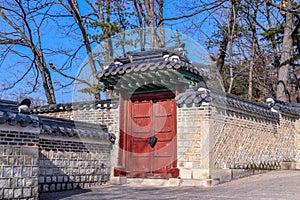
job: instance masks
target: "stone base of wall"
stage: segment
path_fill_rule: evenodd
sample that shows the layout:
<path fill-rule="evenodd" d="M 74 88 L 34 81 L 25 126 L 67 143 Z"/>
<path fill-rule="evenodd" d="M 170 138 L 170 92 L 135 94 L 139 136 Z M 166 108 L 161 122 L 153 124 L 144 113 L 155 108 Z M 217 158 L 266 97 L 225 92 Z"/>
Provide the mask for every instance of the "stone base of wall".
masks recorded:
<path fill-rule="evenodd" d="M 0 128 L 0 199 L 38 199 L 38 170 L 39 172 L 38 163 L 38 129 L 30 127 L 27 127 L 20 129 L 16 126 L 2 124 Z"/>
<path fill-rule="evenodd" d="M 111 177 L 109 181 L 109 184 L 113 185 L 117 185 L 130 184 L 134 185 L 157 186 L 171 186 L 188 187 L 192 186 L 203 187 L 209 187 L 241 178 L 253 175 L 270 172 L 272 170 L 255 170 L 235 169 L 222 169 L 218 170 L 213 170 L 211 178 L 178 178 L 162 179 L 132 178 L 128 178 L 124 176 L 116 177 Z"/>
<path fill-rule="evenodd" d="M 28 147 L 21 147 L 2 145 L 0 147 L 0 199 L 16 199 L 20 198 L 37 199 L 38 193 L 38 182 L 37 178 L 38 172 L 38 158 L 37 160 L 38 149 L 36 146 Z"/>
<path fill-rule="evenodd" d="M 39 162 L 39 177 L 38 181 L 39 185 L 39 192 L 51 192 L 69 190 L 80 188 L 87 188 L 100 185 L 108 181 L 110 177 L 110 156 L 111 144 L 109 141 L 93 140 L 63 137 L 53 137 L 42 135 L 40 135 L 39 145 L 40 143 Z"/>
<path fill-rule="evenodd" d="M 241 178 L 253 175 L 264 173 L 271 171 L 272 170 L 260 170 L 242 169 L 219 169 L 213 171 L 211 176 L 212 180 L 218 184 Z"/>
<path fill-rule="evenodd" d="M 111 177 L 109 183 L 109 184 L 114 185 L 120 185 L 127 184 L 131 185 L 156 186 L 174 187 L 183 186 L 181 187 L 189 186 L 193 186 L 208 187 L 212 185 L 212 180 L 210 179 L 183 179 L 179 178 L 161 179 L 139 178 L 130 178 L 119 176 L 121 177 Z"/>
<path fill-rule="evenodd" d="M 300 170 L 300 162 L 281 162 L 280 165 L 281 165 L 281 169 L 286 170 Z"/>

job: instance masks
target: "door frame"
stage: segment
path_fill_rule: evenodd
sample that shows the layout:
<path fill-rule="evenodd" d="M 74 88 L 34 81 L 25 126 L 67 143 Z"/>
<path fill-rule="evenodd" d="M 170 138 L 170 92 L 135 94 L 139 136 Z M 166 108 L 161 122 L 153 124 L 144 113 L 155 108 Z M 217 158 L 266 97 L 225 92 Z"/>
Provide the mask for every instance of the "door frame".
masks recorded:
<path fill-rule="evenodd" d="M 119 98 L 120 106 L 120 132 L 119 149 L 119 153 L 118 166 L 114 170 L 114 176 L 130 176 L 131 171 L 128 171 L 128 162 L 130 162 L 128 150 L 130 149 L 128 139 L 127 133 L 131 131 L 130 125 L 131 121 L 130 119 L 132 115 L 132 102 L 138 100 L 152 100 L 167 99 L 171 99 L 174 104 L 173 118 L 174 122 L 175 148 L 174 157 L 174 161 L 172 164 L 174 168 L 169 171 L 164 178 L 177 178 L 179 175 L 179 170 L 177 167 L 177 109 L 175 99 L 175 93 L 171 91 L 165 92 L 158 92 L 138 94 L 129 95 L 127 94 L 120 94 L 120 100 Z"/>

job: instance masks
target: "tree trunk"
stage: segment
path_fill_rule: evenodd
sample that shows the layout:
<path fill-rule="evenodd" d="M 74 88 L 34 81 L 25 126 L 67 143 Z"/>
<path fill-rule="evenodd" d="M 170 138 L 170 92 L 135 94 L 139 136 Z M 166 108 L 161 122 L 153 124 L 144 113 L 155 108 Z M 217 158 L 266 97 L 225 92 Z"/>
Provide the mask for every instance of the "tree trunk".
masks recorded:
<path fill-rule="evenodd" d="M 217 60 L 217 68 L 219 71 L 219 72 L 223 78 L 225 78 L 224 67 L 225 60 L 226 56 L 227 48 L 229 40 L 227 39 L 229 38 L 228 31 L 224 36 L 219 48 L 219 56 Z"/>
<path fill-rule="evenodd" d="M 160 35 L 160 47 L 163 48 L 166 46 L 165 41 L 165 32 L 164 27 L 163 16 L 163 12 L 164 0 L 160 0 L 159 3 L 159 9 L 158 20 L 163 22 L 159 25 Z"/>
<path fill-rule="evenodd" d="M 248 87 L 248 99 L 252 100 L 253 88 L 253 71 L 254 67 L 255 51 L 255 43 L 254 38 L 252 42 L 251 58 L 249 69 Z"/>
<path fill-rule="evenodd" d="M 85 29 L 81 15 L 79 9 L 78 4 L 76 0 L 68 0 L 69 3 L 71 8 L 70 12 L 73 16 L 81 32 L 82 37 L 84 45 L 86 49 L 86 52 L 88 56 L 88 59 L 93 78 L 93 84 L 98 84 L 98 81 L 96 77 L 97 71 L 95 64 L 95 61 L 93 55 L 92 50 L 88 36 Z M 100 100 L 100 91 L 94 94 L 94 98 L 97 100 Z"/>
<path fill-rule="evenodd" d="M 105 61 L 111 61 L 111 60 L 113 57 L 113 52 L 112 41 L 110 35 L 111 29 L 110 31 L 108 27 L 105 27 L 103 31 L 105 36 L 107 37 L 104 41 L 104 47 Z M 105 1 L 106 13 L 106 17 L 102 19 L 104 21 L 100 21 L 106 23 L 110 23 L 111 15 L 110 16 L 111 8 L 111 0 L 107 0 Z M 104 14 L 103 12 L 102 14 Z"/>
<path fill-rule="evenodd" d="M 289 12 L 286 12 L 284 27 L 284 34 L 282 46 L 282 51 L 280 60 L 280 64 L 278 72 L 277 94 L 277 99 L 285 102 L 289 101 L 287 86 L 288 87 L 289 72 L 291 55 L 292 54 L 293 40 L 292 36 L 294 28 L 294 22 L 293 18 L 294 18 L 293 14 Z"/>
<path fill-rule="evenodd" d="M 42 80 L 42 83 L 45 94 L 47 101 L 48 104 L 56 104 L 56 99 L 53 85 L 50 72 L 47 67 L 47 65 L 44 58 L 41 50 L 37 47 L 32 44 L 31 43 L 30 47 L 35 59 L 36 64 L 40 72 Z"/>
<path fill-rule="evenodd" d="M 137 4 L 137 0 L 135 0 L 133 1 L 134 5 L 135 11 L 136 12 L 139 24 L 138 33 L 139 31 L 139 37 L 140 49 L 141 51 L 145 51 L 144 37 L 142 36 L 144 35 L 143 22 L 139 9 L 138 5 Z"/>
<path fill-rule="evenodd" d="M 155 10 L 154 5 L 154 0 L 151 0 L 147 3 L 145 3 L 146 11 L 148 12 L 149 20 L 148 22 L 150 34 L 150 47 L 151 49 L 156 48 L 157 48 L 157 40 L 155 26 L 155 17 L 154 8 Z"/>
<path fill-rule="evenodd" d="M 249 70 L 248 88 L 248 99 L 250 99 L 250 101 L 253 97 L 253 73 L 255 62 L 255 56 L 257 40 L 256 23 L 257 23 L 256 21 L 258 9 L 258 0 L 256 0 L 256 6 L 254 10 L 253 16 L 253 20 L 250 20 L 251 24 L 252 37 L 251 58 Z"/>
<path fill-rule="evenodd" d="M 232 7 L 230 15 L 230 21 L 228 29 L 228 34 L 230 43 L 229 54 L 229 68 L 230 72 L 229 76 L 230 78 L 229 87 L 227 92 L 230 93 L 231 93 L 233 87 L 234 79 L 233 69 L 232 62 L 233 44 L 235 29 L 237 15 L 238 7 L 240 2 L 238 1 L 232 0 Z"/>
<path fill-rule="evenodd" d="M 50 104 L 56 104 L 56 99 L 52 82 L 51 76 L 49 71 L 47 67 L 44 67 L 40 66 L 39 68 L 43 69 L 39 71 L 41 71 L 41 74 L 43 86 L 47 100 L 47 103 Z M 38 65 L 40 65 L 39 63 Z"/>
<path fill-rule="evenodd" d="M 226 75 L 225 74 L 224 67 L 227 49 L 229 41 L 233 40 L 234 29 L 237 12 L 238 7 L 240 3 L 239 1 L 232 1 L 232 8 L 230 12 L 228 28 L 226 32 L 225 33 L 219 48 L 219 56 L 217 60 L 217 69 L 218 69 L 220 74 L 223 78 L 224 80 Z M 231 90 L 232 89 L 228 90 L 231 91 Z M 232 81 L 234 80 L 229 80 Z"/>

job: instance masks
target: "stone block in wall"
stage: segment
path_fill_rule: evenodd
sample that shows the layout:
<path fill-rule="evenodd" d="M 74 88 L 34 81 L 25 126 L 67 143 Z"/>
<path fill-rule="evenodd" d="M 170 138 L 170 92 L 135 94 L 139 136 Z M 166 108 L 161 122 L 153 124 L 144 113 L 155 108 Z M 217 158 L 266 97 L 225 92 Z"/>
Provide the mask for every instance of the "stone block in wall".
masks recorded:
<path fill-rule="evenodd" d="M 38 163 L 37 159 L 38 155 L 38 139 L 39 129 L 30 127 L 8 126 L 5 124 L 0 126 L 0 134 L 2 134 L 1 140 L 5 140 L 6 137 L 10 143 L 6 145 L 0 145 L 0 172 L 0 184 L 1 192 L 0 197 L 6 199 L 21 199 L 25 198 L 32 199 L 37 199 L 38 194 L 34 192 L 34 189 L 37 188 L 38 170 Z"/>
<path fill-rule="evenodd" d="M 99 176 L 104 177 L 103 174 L 110 170 L 110 161 L 111 141 L 104 141 L 90 140 L 82 138 L 79 139 L 67 137 L 56 138 L 55 136 L 49 137 L 50 136 L 45 137 L 42 135 L 40 139 L 41 143 L 40 148 L 44 151 L 40 156 L 40 172 L 45 172 L 40 174 L 39 188 L 40 192 L 56 191 L 74 189 L 80 187 L 89 187 L 92 185 L 96 185 L 99 183 L 108 181 L 109 175 L 103 179 L 98 179 L 95 177 Z M 61 147 L 60 149 L 55 146 Z"/>
<path fill-rule="evenodd" d="M 10 179 L 8 178 L 0 178 L 0 188 L 5 188 L 5 187 L 10 185 Z"/>
<path fill-rule="evenodd" d="M 179 175 L 181 179 L 191 179 L 192 177 L 192 170 L 191 169 L 187 169 L 181 168 L 180 171 L 180 175 Z"/>
<path fill-rule="evenodd" d="M 21 198 L 23 194 L 22 191 L 22 189 L 20 188 L 16 189 L 14 189 L 14 198 L 17 198 L 15 199 L 20 198 Z"/>
<path fill-rule="evenodd" d="M 4 189 L 3 192 L 3 198 L 6 199 L 13 199 L 14 197 L 13 193 L 13 189 Z M 30 194 L 29 196 L 31 196 Z"/>
<path fill-rule="evenodd" d="M 210 174 L 208 169 L 194 169 L 196 168 L 192 169 L 192 178 L 195 179 L 208 179 Z"/>
<path fill-rule="evenodd" d="M 216 180 L 218 180 L 220 184 L 221 183 L 227 182 L 232 180 L 232 170 L 230 169 L 214 169 L 211 173 L 211 179 Z"/>

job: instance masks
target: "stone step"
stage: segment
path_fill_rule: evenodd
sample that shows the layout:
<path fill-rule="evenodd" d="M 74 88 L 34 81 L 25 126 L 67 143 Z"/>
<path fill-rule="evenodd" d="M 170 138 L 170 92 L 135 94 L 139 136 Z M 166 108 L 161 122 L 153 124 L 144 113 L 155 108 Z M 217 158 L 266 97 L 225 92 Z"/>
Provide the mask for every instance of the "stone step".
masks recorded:
<path fill-rule="evenodd" d="M 181 182 L 180 186 L 185 187 L 210 187 L 216 185 L 218 185 L 220 183 L 219 180 L 209 179 L 182 179 Z"/>
<path fill-rule="evenodd" d="M 166 179 L 160 179 L 154 178 L 156 179 L 146 178 L 137 178 L 117 177 L 111 177 L 109 183 L 113 185 L 121 185 L 126 184 L 132 186 L 160 186 L 171 187 L 178 186 L 189 187 L 193 186 L 202 187 L 211 187 L 211 186 L 219 184 L 219 180 L 207 179 L 178 179 L 174 178 Z"/>
<path fill-rule="evenodd" d="M 133 186 L 178 186 L 180 185 L 180 181 L 181 179 L 172 178 L 168 179 L 164 179 L 152 178 L 154 179 L 148 178 L 136 178 L 118 177 L 111 177 L 109 184 L 114 185 L 120 185 L 127 184 Z"/>

